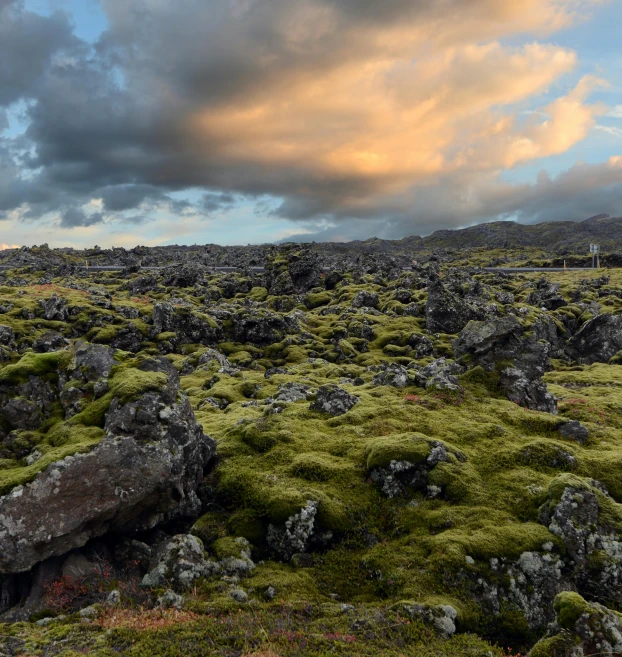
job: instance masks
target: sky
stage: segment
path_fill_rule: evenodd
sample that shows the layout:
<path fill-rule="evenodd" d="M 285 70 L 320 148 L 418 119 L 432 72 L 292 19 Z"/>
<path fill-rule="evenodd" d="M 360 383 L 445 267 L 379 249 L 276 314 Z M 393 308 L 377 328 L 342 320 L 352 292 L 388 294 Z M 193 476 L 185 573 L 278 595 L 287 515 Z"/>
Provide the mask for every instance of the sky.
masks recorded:
<path fill-rule="evenodd" d="M 174 0 L 0 0 L 0 248 L 47 243 L 51 246 L 121 246 L 179 244 L 243 244 L 282 241 L 338 241 L 376 237 L 395 239 L 489 221 L 510 220 L 526 223 L 583 219 L 601 213 L 622 217 L 622 81 L 622 0 Z"/>

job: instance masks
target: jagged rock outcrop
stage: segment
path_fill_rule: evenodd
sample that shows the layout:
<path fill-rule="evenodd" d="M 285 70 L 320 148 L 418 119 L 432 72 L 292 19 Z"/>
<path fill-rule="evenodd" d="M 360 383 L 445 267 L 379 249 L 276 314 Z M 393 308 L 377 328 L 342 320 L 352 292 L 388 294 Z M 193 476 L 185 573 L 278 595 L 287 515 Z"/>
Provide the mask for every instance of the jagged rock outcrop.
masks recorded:
<path fill-rule="evenodd" d="M 568 474 L 559 476 L 549 485 L 549 500 L 541 509 L 540 522 L 548 527 L 549 531 L 564 542 L 572 571 L 569 576 L 579 592 L 605 604 L 610 603 L 619 604 L 622 600 L 622 541 L 618 527 L 612 525 L 613 519 L 622 517 L 622 509 L 603 489 L 602 484 L 586 481 Z"/>
<path fill-rule="evenodd" d="M 482 318 L 483 313 L 477 308 L 449 290 L 438 276 L 433 276 L 428 286 L 428 295 L 425 308 L 426 326 L 428 331 L 455 334 L 462 330 L 470 320 Z"/>
<path fill-rule="evenodd" d="M 454 352 L 457 358 L 468 356 L 471 365 L 479 365 L 489 372 L 499 371 L 499 386 L 511 401 L 530 409 L 553 413 L 557 412 L 556 400 L 548 391 L 541 379 L 542 375 L 550 369 L 550 345 L 546 342 L 537 340 L 532 336 L 526 335 L 526 330 L 514 316 L 510 315 L 501 318 L 484 321 L 472 321 L 461 331 L 454 343 Z"/>
<path fill-rule="evenodd" d="M 586 322 L 576 335 L 572 338 L 569 345 L 571 352 L 582 363 L 607 362 L 622 349 L 622 315 L 601 314 Z"/>
<path fill-rule="evenodd" d="M 162 333 L 174 333 L 178 341 L 182 343 L 195 343 L 208 345 L 217 342 L 223 333 L 219 325 L 213 318 L 196 312 L 185 306 L 175 306 L 166 302 L 160 302 L 154 304 L 153 317 L 153 324 L 150 337 L 155 337 Z"/>
<path fill-rule="evenodd" d="M 184 288 L 192 287 L 203 282 L 206 272 L 206 268 L 198 263 L 186 262 L 165 269 L 162 276 L 162 281 L 165 286 Z"/>
<path fill-rule="evenodd" d="M 305 552 L 307 548 L 315 529 L 315 521 L 319 505 L 317 501 L 308 500 L 305 506 L 296 514 L 287 519 L 283 527 L 269 525 L 267 539 L 268 544 L 272 551 L 286 560 L 290 560 L 294 554 Z"/>
<path fill-rule="evenodd" d="M 196 514 L 200 507 L 197 489 L 215 451 L 215 442 L 204 434 L 193 413 L 187 398 L 179 389 L 178 380 L 173 368 L 161 361 L 145 360 L 138 368 L 144 371 L 160 372 L 166 375 L 166 383 L 162 390 L 147 392 L 129 403 L 115 397 L 106 414 L 104 439 L 88 452 L 67 457 L 46 467 L 29 483 L 15 488 L 0 498 L 0 573 L 16 573 L 28 570 L 40 561 L 84 545 L 89 539 L 106 533 L 150 528 L 171 517 Z"/>
<path fill-rule="evenodd" d="M 47 331 L 41 335 L 34 341 L 33 346 L 34 351 L 40 353 L 47 353 L 61 350 L 69 345 L 69 341 L 61 334 L 55 331 Z"/>
<path fill-rule="evenodd" d="M 294 313 L 282 315 L 263 310 L 251 313 L 244 311 L 237 312 L 231 316 L 233 339 L 239 342 L 246 342 L 258 346 L 268 345 L 281 341 L 286 335 L 299 332 L 300 328 L 298 316 Z"/>
<path fill-rule="evenodd" d="M 407 492 L 421 491 L 431 498 L 438 497 L 442 492 L 442 487 L 429 483 L 429 474 L 439 463 L 460 463 L 466 460 L 462 453 L 449 451 L 445 445 L 439 441 L 429 440 L 424 442 L 425 446 L 416 460 L 405 456 L 401 458 L 394 458 L 383 466 L 373 467 L 370 472 L 370 478 L 377 485 L 387 497 L 392 498 Z"/>
<path fill-rule="evenodd" d="M 526 303 L 548 310 L 554 310 L 563 306 L 567 303 L 563 297 L 559 292 L 560 284 L 549 282 L 547 279 L 543 278 L 536 282 L 534 291 L 529 294 L 526 299 Z"/>

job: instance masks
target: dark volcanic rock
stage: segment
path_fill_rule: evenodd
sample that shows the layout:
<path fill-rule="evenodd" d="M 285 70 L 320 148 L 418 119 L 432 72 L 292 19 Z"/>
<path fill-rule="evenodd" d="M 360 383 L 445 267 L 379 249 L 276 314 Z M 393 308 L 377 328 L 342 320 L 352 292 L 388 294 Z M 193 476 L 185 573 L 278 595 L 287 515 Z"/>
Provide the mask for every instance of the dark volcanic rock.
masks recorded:
<path fill-rule="evenodd" d="M 325 413 L 334 416 L 338 416 L 344 414 L 360 401 L 357 396 L 352 395 L 342 388 L 334 384 L 320 386 L 317 392 L 316 399 L 310 406 L 311 409 Z"/>
<path fill-rule="evenodd" d="M 33 346 L 34 351 L 41 353 L 45 353 L 49 352 L 58 351 L 68 346 L 69 342 L 63 335 L 55 331 L 47 331 L 40 336 L 34 341 Z"/>
<path fill-rule="evenodd" d="M 379 297 L 376 293 L 365 290 L 360 290 L 362 291 L 358 292 L 352 301 L 352 306 L 356 308 L 368 307 L 369 308 L 377 308 L 379 303 Z"/>
<path fill-rule="evenodd" d="M 556 400 L 548 391 L 541 379 L 542 375 L 550 369 L 550 345 L 531 336 L 526 336 L 524 328 L 514 316 L 507 316 L 502 318 L 481 322 L 470 322 L 463 330 L 454 342 L 454 352 L 457 357 L 469 355 L 472 365 L 480 365 L 488 371 L 499 370 L 501 388 L 511 401 L 531 409 L 553 413 L 557 412 Z"/>
<path fill-rule="evenodd" d="M 577 420 L 570 420 L 558 426 L 557 430 L 563 437 L 583 445 L 587 440 L 589 436 L 589 430 Z"/>
<path fill-rule="evenodd" d="M 443 283 L 439 277 L 435 276 L 431 281 L 428 287 L 428 296 L 425 311 L 427 329 L 432 332 L 457 333 L 472 319 L 480 319 L 482 314 L 457 295 L 451 292 Z"/>
<path fill-rule="evenodd" d="M 83 545 L 91 538 L 108 533 L 150 528 L 172 517 L 197 514 L 200 504 L 196 491 L 215 450 L 215 442 L 205 435 L 195 418 L 187 398 L 180 390 L 169 365 L 155 361 L 144 361 L 140 368 L 168 372 L 168 383 L 162 391 L 143 394 L 138 400 L 123 404 L 115 398 L 106 416 L 106 436 L 90 452 L 67 457 L 48 466 L 31 483 L 16 488 L 0 499 L 0 572 L 7 574 L 27 571 L 40 561 Z"/>
<path fill-rule="evenodd" d="M 43 318 L 52 321 L 67 321 L 68 317 L 67 301 L 54 295 L 45 301 L 39 301 L 43 311 Z"/>
<path fill-rule="evenodd" d="M 300 329 L 298 319 L 295 314 L 287 315 L 281 315 L 262 310 L 254 313 L 249 313 L 242 311 L 232 316 L 233 338 L 239 342 L 245 342 L 260 346 L 272 344 L 280 341 L 289 333 L 297 333 Z"/>
<path fill-rule="evenodd" d="M 176 265 L 166 269 L 163 274 L 163 284 L 166 286 L 182 288 L 192 287 L 203 282 L 207 269 L 198 263 L 189 262 Z"/>
<path fill-rule="evenodd" d="M 165 332 L 174 332 L 180 342 L 187 343 L 210 344 L 219 340 L 222 332 L 219 325 L 213 318 L 194 312 L 186 306 L 177 306 L 164 302 L 159 302 L 154 305 L 153 316 L 153 326 L 150 336 L 155 337 L 159 334 Z"/>
<path fill-rule="evenodd" d="M 608 362 L 618 351 L 622 350 L 622 315 L 602 314 L 586 322 L 580 330 L 572 339 L 570 343 L 570 349 L 579 361 L 586 363 Z"/>

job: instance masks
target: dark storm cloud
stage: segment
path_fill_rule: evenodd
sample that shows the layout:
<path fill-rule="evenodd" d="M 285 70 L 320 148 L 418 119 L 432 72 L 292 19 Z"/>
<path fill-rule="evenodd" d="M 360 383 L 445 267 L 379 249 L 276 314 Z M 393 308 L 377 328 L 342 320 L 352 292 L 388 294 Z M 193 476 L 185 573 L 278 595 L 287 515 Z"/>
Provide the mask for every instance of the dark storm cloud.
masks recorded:
<path fill-rule="evenodd" d="M 104 207 L 108 211 L 113 212 L 134 209 L 147 199 L 163 198 L 162 192 L 153 186 L 147 185 L 115 185 L 105 188 L 100 192 Z"/>
<path fill-rule="evenodd" d="M 236 202 L 236 195 L 229 193 L 207 193 L 202 196 L 200 206 L 207 214 L 211 214 L 220 211 L 232 208 Z"/>
<path fill-rule="evenodd" d="M 60 226 L 63 228 L 72 228 L 80 226 L 83 227 L 95 225 L 103 221 L 103 215 L 100 213 L 93 213 L 88 215 L 78 208 L 69 208 L 63 212 Z"/>
<path fill-rule="evenodd" d="M 575 57 L 561 48 L 533 46 L 515 50 L 479 46 L 479 40 L 547 28 L 576 2 L 569 0 L 433 0 L 429 2 L 346 0 L 183 0 L 173 3 L 138 0 L 101 0 L 110 27 L 92 49 L 72 35 L 69 19 L 61 12 L 44 17 L 25 10 L 21 2 L 0 0 L 0 60 L 11 64 L 0 68 L 0 104 L 26 98 L 27 131 L 20 143 L 0 144 L 0 211 L 21 210 L 28 219 L 56 211 L 64 227 L 92 225 L 114 217 L 127 222 L 144 221 L 160 207 L 174 213 L 204 215 L 229 210 L 243 199 L 258 198 L 258 211 L 301 222 L 341 222 L 334 232 L 381 230 L 386 234 L 411 233 L 514 212 L 525 222 L 563 205 L 545 185 L 512 188 L 491 180 L 490 171 L 502 169 L 512 143 L 530 141 L 535 158 L 559 151 L 554 134 L 518 134 L 510 124 L 490 137 L 489 125 L 500 117 L 491 108 L 531 98 L 573 68 Z M 195 205 L 175 197 L 175 192 L 201 187 L 206 192 Z M 101 198 L 103 214 L 86 214 L 80 206 Z M 581 129 L 567 132 L 582 138 L 592 118 L 579 112 Z M 445 96 L 431 114 L 424 110 L 441 87 Z M 461 133 L 484 135 L 478 145 L 459 141 Z M 603 185 L 592 178 L 594 192 Z M 456 137 L 448 151 L 448 135 Z"/>
<path fill-rule="evenodd" d="M 22 98 L 36 95 L 37 85 L 45 75 L 54 56 L 63 52 L 73 50 L 79 46 L 79 41 L 72 33 L 72 28 L 65 14 L 57 12 L 46 18 L 24 9 L 21 2 L 15 1 L 0 0 L 0 105 L 8 105 Z"/>

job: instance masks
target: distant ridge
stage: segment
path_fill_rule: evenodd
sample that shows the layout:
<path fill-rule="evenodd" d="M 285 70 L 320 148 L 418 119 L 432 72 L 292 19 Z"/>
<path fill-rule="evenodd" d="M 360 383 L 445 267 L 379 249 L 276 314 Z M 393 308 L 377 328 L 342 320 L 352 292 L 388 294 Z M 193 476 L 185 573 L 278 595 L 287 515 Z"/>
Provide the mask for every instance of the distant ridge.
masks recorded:
<path fill-rule="evenodd" d="M 589 250 L 589 243 L 598 242 L 604 250 L 622 250 L 622 217 L 611 217 L 605 214 L 599 214 L 580 222 L 569 221 L 551 222 L 529 225 L 522 224 L 512 221 L 501 221 L 481 224 L 462 229 L 437 231 L 421 240 L 421 245 L 425 248 L 473 248 L 478 247 L 501 248 L 538 247 L 557 252 L 579 252 Z"/>

